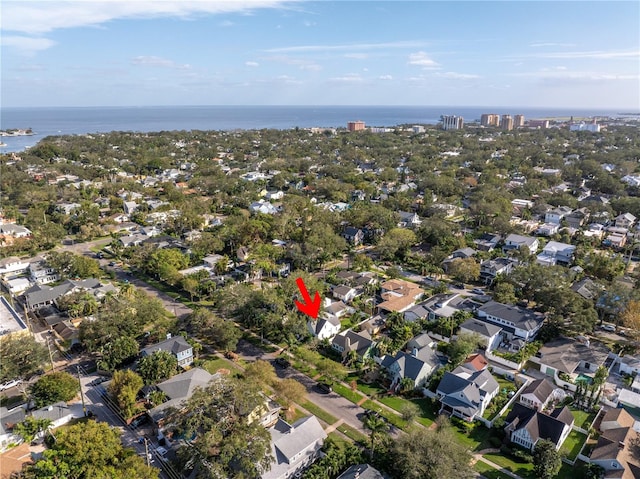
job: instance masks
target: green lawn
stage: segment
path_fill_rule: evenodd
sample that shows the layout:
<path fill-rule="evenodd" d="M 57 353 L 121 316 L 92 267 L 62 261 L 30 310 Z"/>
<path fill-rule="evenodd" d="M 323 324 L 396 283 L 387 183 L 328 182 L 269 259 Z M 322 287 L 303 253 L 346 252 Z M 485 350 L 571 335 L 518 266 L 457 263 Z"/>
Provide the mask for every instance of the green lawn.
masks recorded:
<path fill-rule="evenodd" d="M 330 438 L 337 444 L 341 447 L 344 448 L 345 445 L 351 443 L 351 441 L 346 440 L 339 432 L 335 431 L 332 432 L 328 434 L 328 438 Z"/>
<path fill-rule="evenodd" d="M 408 424 L 400 417 L 394 413 L 389 411 L 370 400 L 366 400 L 362 405 L 363 408 L 377 411 L 381 416 L 385 418 L 388 422 L 401 429 L 405 429 Z"/>
<path fill-rule="evenodd" d="M 337 418 L 328 413 L 321 408 L 312 403 L 308 401 L 300 403 L 302 407 L 329 425 L 337 422 Z"/>
<path fill-rule="evenodd" d="M 582 433 L 572 430 L 560 450 L 561 453 L 565 455 L 568 459 L 573 461 L 577 456 L 586 440 L 586 435 Z"/>
<path fill-rule="evenodd" d="M 409 401 L 400 397 L 396 396 L 386 396 L 388 397 L 379 398 L 378 401 L 382 403 L 399 412 L 403 406 L 409 403 Z"/>
<path fill-rule="evenodd" d="M 209 359 L 204 361 L 201 367 L 211 374 L 215 374 L 219 369 L 223 368 L 232 371 L 240 372 L 241 370 L 239 367 L 221 358 L 215 358 L 213 359 Z"/>
<path fill-rule="evenodd" d="M 495 378 L 499 385 L 501 391 L 505 389 L 510 390 L 516 391 L 517 390 L 517 386 L 514 382 L 503 377 L 502 376 L 494 375 L 493 377 Z"/>
<path fill-rule="evenodd" d="M 579 409 L 569 405 L 569 407 L 575 419 L 575 424 L 576 426 L 586 430 L 595 418 L 596 413 L 592 412 L 591 413 L 583 411 Z"/>
<path fill-rule="evenodd" d="M 517 462 L 509 457 L 499 453 L 490 453 L 482 455 L 488 460 L 526 479 L 537 479 L 533 474 L 533 464 Z"/>
<path fill-rule="evenodd" d="M 452 422 L 454 433 L 460 442 L 465 445 L 469 449 L 473 451 L 478 451 L 490 447 L 488 439 L 491 435 L 491 430 L 479 424 L 475 424 L 469 433 L 463 431 Z"/>
<path fill-rule="evenodd" d="M 335 383 L 331 386 L 335 392 L 344 397 L 350 401 L 356 404 L 365 397 L 340 383 Z"/>
<path fill-rule="evenodd" d="M 352 427 L 346 424 L 342 424 L 336 429 L 348 437 L 355 442 L 360 442 L 366 444 L 368 439 L 367 437 Z"/>
<path fill-rule="evenodd" d="M 374 396 L 383 394 L 386 392 L 384 388 L 377 384 L 378 383 L 367 384 L 359 380 L 356 382 L 358 383 L 357 387 L 360 391 L 369 396 Z"/>
<path fill-rule="evenodd" d="M 488 479 L 510 479 L 512 478 L 508 475 L 495 469 L 487 464 L 481 461 L 477 461 L 473 466 L 475 471 L 481 474 Z"/>

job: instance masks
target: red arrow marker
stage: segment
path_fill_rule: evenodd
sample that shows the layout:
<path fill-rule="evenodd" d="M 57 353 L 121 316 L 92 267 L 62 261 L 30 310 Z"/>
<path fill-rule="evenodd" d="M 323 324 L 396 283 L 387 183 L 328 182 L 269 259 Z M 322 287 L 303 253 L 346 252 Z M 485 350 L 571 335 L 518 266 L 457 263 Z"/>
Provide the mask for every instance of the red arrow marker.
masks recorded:
<path fill-rule="evenodd" d="M 301 293 L 304 301 L 304 303 L 296 300 L 295 303 L 299 311 L 310 316 L 314 319 L 316 319 L 318 315 L 320 307 L 321 301 L 320 295 L 316 291 L 313 301 L 312 301 L 303 279 L 297 277 L 296 282 Z"/>

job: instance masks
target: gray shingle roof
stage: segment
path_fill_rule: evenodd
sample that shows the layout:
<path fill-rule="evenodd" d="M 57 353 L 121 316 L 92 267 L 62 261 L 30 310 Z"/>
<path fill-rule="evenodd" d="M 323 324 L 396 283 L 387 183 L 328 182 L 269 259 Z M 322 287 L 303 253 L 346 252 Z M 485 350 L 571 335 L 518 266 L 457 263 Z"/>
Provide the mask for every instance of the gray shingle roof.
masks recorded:
<path fill-rule="evenodd" d="M 150 355 L 156 352 L 161 350 L 170 352 L 175 355 L 182 352 L 187 351 L 193 347 L 185 340 L 183 336 L 176 336 L 147 347 L 143 349 L 143 355 Z"/>
<path fill-rule="evenodd" d="M 498 326 L 475 319 L 472 318 L 468 320 L 461 324 L 460 328 L 477 333 L 481 335 L 489 338 L 500 332 L 503 329 Z"/>
<path fill-rule="evenodd" d="M 505 304 L 494 301 L 491 301 L 478 308 L 478 315 L 481 320 L 487 315 L 493 316 L 514 324 L 519 329 L 530 331 L 535 329 L 543 322 L 544 318 L 542 315 L 531 310 L 513 305 Z"/>
<path fill-rule="evenodd" d="M 519 403 L 515 403 L 511 411 L 508 415 L 505 421 L 507 425 L 512 425 L 513 430 L 526 429 L 534 443 L 540 439 L 551 440 L 554 444 L 558 444 L 565 425 L 572 427 L 574 420 L 573 416 L 567 407 L 555 409 L 551 415 L 540 413 Z"/>
<path fill-rule="evenodd" d="M 381 473 L 376 469 L 368 464 L 361 464 L 357 465 L 354 465 L 350 467 L 340 475 L 337 479 L 385 479 L 382 473 Z"/>

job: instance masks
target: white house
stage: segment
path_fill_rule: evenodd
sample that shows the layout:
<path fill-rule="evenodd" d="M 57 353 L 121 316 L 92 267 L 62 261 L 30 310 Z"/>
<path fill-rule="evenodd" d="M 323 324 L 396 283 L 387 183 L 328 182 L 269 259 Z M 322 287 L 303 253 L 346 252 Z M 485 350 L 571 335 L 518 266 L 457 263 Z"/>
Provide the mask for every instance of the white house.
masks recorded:
<path fill-rule="evenodd" d="M 537 257 L 536 262 L 544 266 L 553 265 L 568 265 L 572 263 L 574 254 L 576 250 L 576 246 L 564 243 L 553 241 L 549 241 L 544 247 L 541 253 Z"/>
<path fill-rule="evenodd" d="M 545 223 L 549 223 L 559 225 L 564 217 L 571 213 L 572 209 L 566 206 L 559 206 L 561 207 L 554 208 L 550 210 L 545 213 Z"/>
<path fill-rule="evenodd" d="M 325 314 L 314 320 L 309 320 L 307 324 L 310 333 L 321 340 L 326 339 L 330 339 L 337 335 L 340 331 L 341 325 L 339 318 L 333 315 Z"/>
<path fill-rule="evenodd" d="M 570 433 L 575 420 L 571 412 L 568 407 L 558 408 L 547 414 L 537 411 L 521 404 L 516 403 L 508 415 L 505 420 L 506 425 L 505 430 L 509 436 L 511 442 L 532 451 L 539 440 L 548 440 L 555 444 L 556 449 L 558 451 Z"/>
<path fill-rule="evenodd" d="M 147 347 L 142 350 L 142 356 L 150 355 L 158 351 L 167 351 L 174 355 L 177 358 L 179 366 L 184 367 L 188 366 L 192 363 L 194 358 L 192 346 L 186 341 L 184 337 L 180 336 L 171 337 L 169 334 L 166 340 Z"/>
<path fill-rule="evenodd" d="M 535 254 L 537 251 L 539 246 L 539 242 L 537 238 L 515 234 L 511 234 L 506 237 L 503 247 L 503 251 L 508 252 L 506 251 L 517 250 L 523 248 L 527 248 L 530 254 Z"/>
<path fill-rule="evenodd" d="M 532 409 L 539 411 L 543 410 L 550 400 L 555 397 L 555 392 L 559 390 L 550 380 L 544 378 L 531 381 L 520 394 L 519 401 L 520 403 Z"/>
<path fill-rule="evenodd" d="M 544 320 L 544 316 L 531 310 L 513 305 L 504 304 L 493 301 L 489 301 L 478 309 L 476 313 L 479 320 L 493 324 L 502 328 L 502 334 L 506 339 L 510 340 L 518 338 L 528 341 L 532 341 L 535 337 L 542 326 Z"/>
<path fill-rule="evenodd" d="M 477 417 L 482 416 L 489 403 L 499 392 L 499 385 L 487 368 L 479 371 L 464 364 L 451 371 L 445 373 L 436 390 L 436 394 L 442 405 L 439 413 L 448 413 L 468 421 L 472 421 Z"/>
<path fill-rule="evenodd" d="M 14 273 L 24 271 L 29 268 L 29 262 L 23 262 L 20 258 L 13 256 L 0 260 L 0 276 L 9 273 Z"/>
<path fill-rule="evenodd" d="M 481 321 L 475 318 L 471 318 L 460 325 L 459 333 L 475 334 L 480 336 L 482 339 L 483 345 L 489 352 L 499 346 L 500 340 L 500 335 L 502 328 L 493 324 Z"/>
<path fill-rule="evenodd" d="M 342 285 L 332 287 L 332 294 L 335 298 L 344 302 L 344 303 L 348 303 L 352 301 L 356 297 L 357 293 L 356 289 L 343 285 Z"/>

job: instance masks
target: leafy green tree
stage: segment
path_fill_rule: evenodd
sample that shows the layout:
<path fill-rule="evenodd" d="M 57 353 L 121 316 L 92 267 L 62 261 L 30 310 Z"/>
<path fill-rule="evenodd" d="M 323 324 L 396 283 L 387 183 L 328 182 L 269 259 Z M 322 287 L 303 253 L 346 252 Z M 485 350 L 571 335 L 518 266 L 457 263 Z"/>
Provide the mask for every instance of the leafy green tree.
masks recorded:
<path fill-rule="evenodd" d="M 224 376 L 213 381 L 206 388 L 197 390 L 185 403 L 185 407 L 171 412 L 166 423 L 174 425 L 176 435 L 191 438 L 189 446 L 183 446 L 178 452 L 179 459 L 185 463 L 192 461 L 215 476 L 236 479 L 258 476 L 270 468 L 272 459 L 271 452 L 271 438 L 269 432 L 256 421 L 249 424 L 247 420 L 249 413 L 262 406 L 264 398 L 256 384 L 248 381 L 240 381 Z"/>
<path fill-rule="evenodd" d="M 114 372 L 112 379 L 108 387 L 108 391 L 115 401 L 119 408 L 125 418 L 131 418 L 136 412 L 136 402 L 137 394 L 143 386 L 144 382 L 140 375 L 133 371 L 129 370 L 120 370 Z"/>
<path fill-rule="evenodd" d="M 144 356 L 139 362 L 137 372 L 142 378 L 145 384 L 155 384 L 170 378 L 178 372 L 178 360 L 171 352 L 159 350 L 150 355 Z"/>
<path fill-rule="evenodd" d="M 262 387 L 269 387 L 274 385 L 277 381 L 277 376 L 273 367 L 268 361 L 261 360 L 257 360 L 246 366 L 244 374 L 245 378 L 249 381 L 254 382 Z"/>
<path fill-rule="evenodd" d="M 48 419 L 38 419 L 32 416 L 27 416 L 25 420 L 15 425 L 12 432 L 18 435 L 26 442 L 31 442 L 35 437 L 39 433 L 46 430 L 51 425 L 52 421 Z"/>
<path fill-rule="evenodd" d="M 106 344 L 101 348 L 102 357 L 97 362 L 98 367 L 106 371 L 113 371 L 128 363 L 132 362 L 134 358 L 138 355 L 139 350 L 139 346 L 136 340 L 129 336 L 123 336 L 113 340 Z"/>
<path fill-rule="evenodd" d="M 386 259 L 401 258 L 405 257 L 410 247 L 414 245 L 417 241 L 416 234 L 411 230 L 400 228 L 392 228 L 378 243 L 377 248 L 381 256 Z"/>
<path fill-rule="evenodd" d="M 452 431 L 450 426 L 442 426 L 435 430 L 413 430 L 396 438 L 391 453 L 391 461 L 396 477 L 401 477 L 405 479 L 437 479 L 446 478 L 473 479 L 476 475 L 470 464 L 471 456 L 466 446 L 459 442 Z"/>
<path fill-rule="evenodd" d="M 299 403 L 305 399 L 307 391 L 305 387 L 299 382 L 291 378 L 287 378 L 276 382 L 273 386 L 276 392 L 279 402 L 286 408 L 291 408 L 294 403 Z"/>
<path fill-rule="evenodd" d="M 232 351 L 236 349 L 239 340 L 242 334 L 241 330 L 231 321 L 225 320 L 217 316 L 209 310 L 204 308 L 201 308 L 194 311 L 187 320 L 195 335 L 205 340 L 216 349 L 222 351 Z"/>
<path fill-rule="evenodd" d="M 45 450 L 42 457 L 33 464 L 26 465 L 22 474 L 23 479 L 60 479 L 64 478 L 85 479 L 158 479 L 160 470 L 147 466 L 144 459 L 137 455 L 133 449 L 124 448 L 121 442 L 120 433 L 116 428 L 112 428 L 103 422 L 87 421 L 58 429 L 56 433 L 56 438 L 49 448 Z"/>
<path fill-rule="evenodd" d="M 470 354 L 477 348 L 480 342 L 479 336 L 475 334 L 470 334 L 465 333 L 458 335 L 457 339 L 451 342 L 448 349 L 448 353 L 451 364 L 455 367 L 462 363 L 467 357 Z"/>
<path fill-rule="evenodd" d="M 517 298 L 515 294 L 515 288 L 511 283 L 502 281 L 495 285 L 494 292 L 494 300 L 501 303 L 506 304 L 514 304 L 517 302 Z"/>
<path fill-rule="evenodd" d="M 550 479 L 555 478 L 561 467 L 562 463 L 561 457 L 557 450 L 553 442 L 546 440 L 540 440 L 535 445 L 533 453 L 533 471 L 536 476 L 541 479 Z"/>
<path fill-rule="evenodd" d="M 480 264 L 473 258 L 457 258 L 450 263 L 448 269 L 448 273 L 453 277 L 462 282 L 469 282 L 477 280 L 480 275 Z"/>
<path fill-rule="evenodd" d="M 77 395 L 80 389 L 78 379 L 66 372 L 54 372 L 41 377 L 31 388 L 31 393 L 37 407 L 41 407 L 53 404 L 59 401 L 70 401 Z"/>
<path fill-rule="evenodd" d="M 42 344 L 36 341 L 32 335 L 5 335 L 0 338 L 0 375 L 0 381 L 4 382 L 16 378 L 28 378 L 40 370 L 45 363 L 49 358 L 47 348 Z"/>
<path fill-rule="evenodd" d="M 402 406 L 400 410 L 402 417 L 405 421 L 409 422 L 413 421 L 417 417 L 418 417 L 420 413 L 420 409 L 418 405 L 412 402 L 408 402 Z"/>

